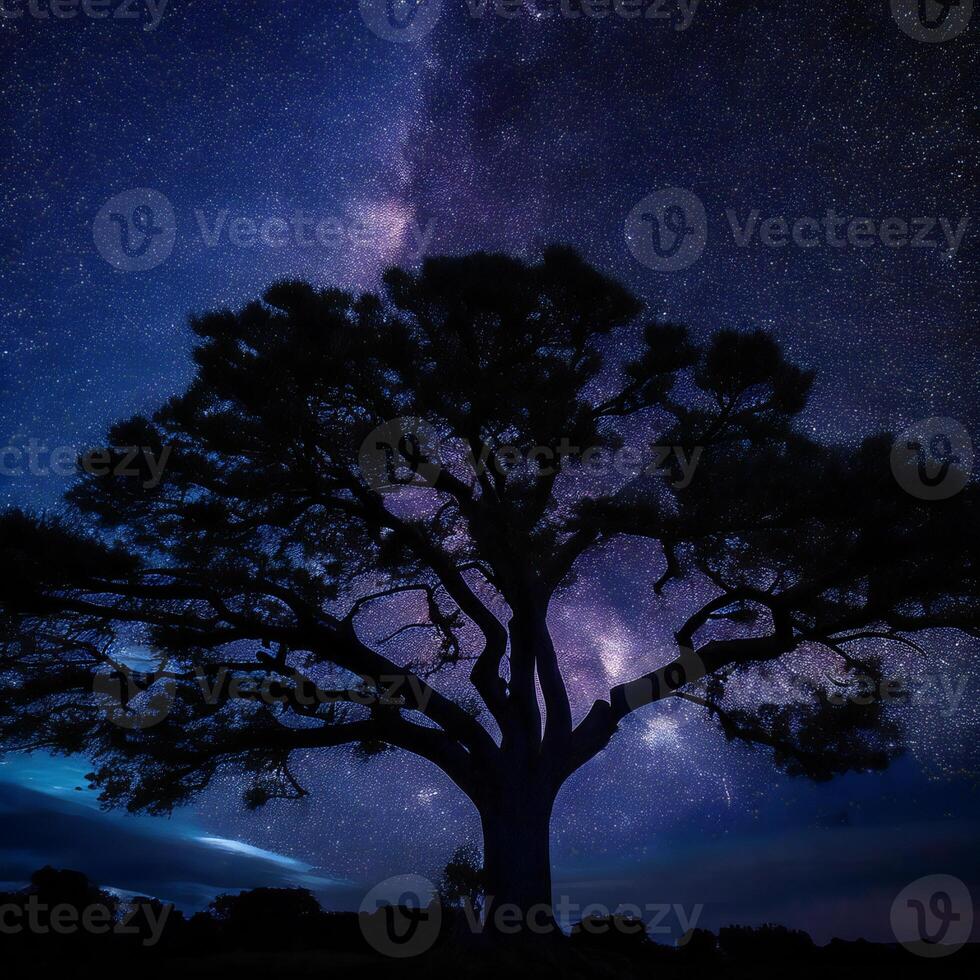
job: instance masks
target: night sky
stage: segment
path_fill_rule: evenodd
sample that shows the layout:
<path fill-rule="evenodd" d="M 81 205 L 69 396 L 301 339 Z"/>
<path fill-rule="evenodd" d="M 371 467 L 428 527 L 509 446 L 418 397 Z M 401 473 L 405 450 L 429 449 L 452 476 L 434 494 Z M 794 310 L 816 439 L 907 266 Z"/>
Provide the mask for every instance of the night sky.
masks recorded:
<path fill-rule="evenodd" d="M 904 32 L 886 0 L 711 0 L 639 4 L 670 17 L 562 17 L 560 0 L 528 0 L 512 19 L 475 0 L 426 0 L 397 40 L 379 36 L 376 5 L 355 0 L 176 0 L 137 19 L 37 19 L 20 0 L 3 0 L 19 17 L 0 17 L 0 444 L 5 447 L 0 503 L 55 509 L 67 481 L 45 466 L 52 448 L 100 445 L 107 425 L 180 392 L 191 375 L 188 313 L 244 304 L 281 276 L 372 290 L 383 268 L 432 254 L 498 249 L 532 258 L 543 243 L 564 241 L 635 290 L 658 315 L 687 324 L 699 338 L 720 327 L 770 329 L 797 361 L 820 372 L 803 424 L 822 439 L 843 441 L 939 415 L 980 436 L 977 384 L 976 56 L 977 16 L 958 36 L 931 42 Z M 903 654 L 891 661 L 917 692 L 902 710 L 910 752 L 884 775 L 843 777 L 820 787 L 777 774 L 765 752 L 731 745 L 689 704 L 641 711 L 624 724 L 637 729 L 573 777 L 559 798 L 553 836 L 556 890 L 587 901 L 705 903 L 701 926 L 774 920 L 829 937 L 889 939 L 888 912 L 895 893 L 920 874 L 954 873 L 980 895 L 978 643 L 936 634 L 927 661 Z M 84 785 L 85 759 L 7 758 L 0 766 L 0 888 L 46 863 L 81 868 L 102 884 L 199 907 L 217 892 L 279 882 L 311 886 L 329 907 L 351 908 L 378 879 L 404 872 L 436 873 L 458 843 L 478 838 L 477 814 L 441 772 L 407 755 L 358 764 L 345 749 L 311 759 L 313 796 L 247 814 L 233 775 L 170 820 L 101 814 Z M 628 542 L 590 564 L 552 623 L 570 668 L 577 711 L 635 671 L 633 657 L 666 637 L 651 621 L 665 611 L 650 589 L 657 573 Z M 800 246 L 739 245 L 728 216 L 823 220 L 831 208 L 846 219 L 932 221 L 931 247 L 882 243 Z M 638 259 L 623 229 L 635 206 L 666 188 L 682 189 L 704 204 L 704 253 L 685 270 L 661 271 Z M 112 197 L 139 189 L 157 191 L 172 207 L 173 250 L 144 272 L 116 268 L 98 217 Z M 16 465 L 33 439 L 44 473 Z M 234 231 L 243 218 L 270 229 L 267 239 Z M 804 655 L 795 669 L 823 669 Z"/>

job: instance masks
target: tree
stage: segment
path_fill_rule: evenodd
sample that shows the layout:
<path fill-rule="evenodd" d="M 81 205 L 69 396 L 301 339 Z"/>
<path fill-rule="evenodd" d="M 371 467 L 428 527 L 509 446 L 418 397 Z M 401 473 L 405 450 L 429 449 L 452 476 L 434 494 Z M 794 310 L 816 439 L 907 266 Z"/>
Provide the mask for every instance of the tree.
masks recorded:
<path fill-rule="evenodd" d="M 646 930 L 646 924 L 641 918 L 622 915 L 589 915 L 571 927 L 570 936 L 574 943 L 600 949 L 610 955 L 622 954 L 628 956 L 654 952 L 658 947 L 650 938 Z"/>
<path fill-rule="evenodd" d="M 487 895 L 526 910 L 551 901 L 549 829 L 554 799 L 569 776 L 604 750 L 628 715 L 678 697 L 713 718 L 730 738 L 763 744 L 787 771 L 822 779 L 847 771 L 881 769 L 902 747 L 881 703 L 833 702 L 814 690 L 798 698 L 752 705 L 731 690 L 736 678 L 777 670 L 793 650 L 820 648 L 847 670 L 874 671 L 863 642 L 883 639 L 917 647 L 915 635 L 939 628 L 976 631 L 980 623 L 977 498 L 973 485 L 947 500 L 925 501 L 901 488 L 888 464 L 893 438 L 874 434 L 858 447 L 819 445 L 796 425 L 813 381 L 765 333 L 723 331 L 699 346 L 682 326 L 645 319 L 638 299 L 569 250 L 551 247 L 536 263 L 490 254 L 428 259 L 418 272 L 390 270 L 382 297 L 280 282 L 238 313 L 222 310 L 193 320 L 197 374 L 185 394 L 110 431 L 107 450 L 88 455 L 61 517 L 8 513 L 0 530 L 4 566 L 1 734 L 7 747 L 91 753 L 103 803 L 162 813 L 202 791 L 222 767 L 243 767 L 254 776 L 248 803 L 306 795 L 297 763 L 306 752 L 355 742 L 367 752 L 395 749 L 417 754 L 446 772 L 481 815 Z M 657 595 L 685 601 L 691 610 L 672 624 L 673 650 L 652 647 L 637 675 L 578 712 L 548 620 L 584 563 L 625 535 L 645 540 Z M 594 468 L 639 441 L 678 449 L 626 474 Z M 271 695 L 242 697 L 246 679 Z M 146 461 L 167 458 L 161 479 Z"/>
<path fill-rule="evenodd" d="M 717 943 L 724 954 L 742 962 L 748 961 L 763 962 L 767 961 L 788 962 L 807 962 L 812 955 L 815 947 L 812 939 L 806 932 L 768 923 L 758 927 L 744 926 L 727 926 L 720 929 Z"/>
<path fill-rule="evenodd" d="M 0 937 L 0 948 L 5 962 L 29 969 L 40 957 L 52 956 L 84 960 L 104 956 L 110 941 L 110 931 L 120 916 L 120 903 L 116 897 L 93 884 L 83 872 L 46 866 L 34 872 L 27 887 L 18 892 L 0 894 L 0 905 L 6 909 Z"/>
<path fill-rule="evenodd" d="M 444 909 L 472 909 L 475 915 L 480 915 L 486 890 L 481 856 L 477 847 L 472 844 L 463 844 L 458 846 L 440 875 L 436 884 L 439 901 Z"/>
<path fill-rule="evenodd" d="M 241 892 L 237 895 L 221 894 L 210 905 L 208 911 L 221 927 L 226 941 L 238 948 L 275 950 L 295 948 L 314 940 L 323 917 L 319 903 L 309 890 L 302 888 L 275 888 L 265 887 Z"/>

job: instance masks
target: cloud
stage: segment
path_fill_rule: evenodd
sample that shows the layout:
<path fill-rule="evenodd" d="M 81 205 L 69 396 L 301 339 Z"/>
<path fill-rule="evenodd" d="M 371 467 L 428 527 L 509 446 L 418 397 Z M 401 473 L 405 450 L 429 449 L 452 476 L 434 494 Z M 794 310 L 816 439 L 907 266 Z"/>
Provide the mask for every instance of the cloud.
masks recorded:
<path fill-rule="evenodd" d="M 326 908 L 355 908 L 362 894 L 351 883 L 321 874 L 305 863 L 234 840 L 204 836 L 182 820 L 165 821 L 128 817 L 93 809 L 80 791 L 78 800 L 64 798 L 61 786 L 54 792 L 44 792 L 7 782 L 0 782 L 0 880 L 8 887 L 24 885 L 33 871 L 47 864 L 82 871 L 96 884 L 122 892 L 148 894 L 192 911 L 203 907 L 217 894 L 259 887 L 306 887 L 315 892 Z"/>

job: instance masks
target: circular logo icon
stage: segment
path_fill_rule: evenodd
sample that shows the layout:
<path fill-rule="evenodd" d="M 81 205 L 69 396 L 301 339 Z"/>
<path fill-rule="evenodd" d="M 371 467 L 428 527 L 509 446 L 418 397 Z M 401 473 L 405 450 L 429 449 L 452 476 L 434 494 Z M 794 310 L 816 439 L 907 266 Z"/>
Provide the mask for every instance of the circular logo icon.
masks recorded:
<path fill-rule="evenodd" d="M 432 947 L 440 933 L 442 912 L 433 884 L 424 877 L 410 874 L 392 877 L 376 885 L 367 893 L 359 909 L 359 923 L 364 938 L 374 950 L 389 957 L 406 958 L 420 955 Z"/>
<path fill-rule="evenodd" d="M 153 189 L 139 188 L 116 194 L 104 204 L 96 216 L 93 226 L 94 243 L 101 256 L 112 266 L 123 271 L 145 271 L 157 267 L 169 258 L 176 240 L 176 216 L 171 202 L 161 193 Z"/>
<path fill-rule="evenodd" d="M 410 43 L 419 40 L 430 32 L 440 17 L 443 0 L 359 0 L 359 7 L 362 18 L 370 30 L 383 39 L 400 43 Z"/>
<path fill-rule="evenodd" d="M 965 31 L 971 20 L 973 9 L 973 0 L 891 0 L 891 10 L 893 18 L 901 30 L 910 37 L 916 40 L 928 43 L 938 43 L 954 38 Z"/>
<path fill-rule="evenodd" d="M 98 705 L 103 708 L 110 722 L 118 727 L 129 730 L 141 730 L 155 726 L 166 718 L 172 707 L 176 691 L 176 682 L 171 678 L 165 678 L 159 683 L 160 678 L 150 674 L 145 685 L 139 684 L 134 673 L 128 670 L 96 675 L 93 682 L 93 691 Z M 137 707 L 130 707 L 132 701 L 139 699 Z M 147 692 L 149 697 L 142 698 Z"/>
<path fill-rule="evenodd" d="M 893 901 L 890 917 L 892 930 L 897 940 L 907 949 L 918 956 L 934 958 L 950 955 L 958 950 L 969 940 L 973 923 L 973 907 L 971 895 L 966 885 L 956 877 L 945 874 L 935 874 L 920 878 L 905 887 Z"/>
<path fill-rule="evenodd" d="M 951 497 L 962 490 L 969 483 L 974 457 L 974 450 L 969 434 L 963 426 L 955 420 L 935 417 L 919 421 L 899 435 L 893 444 L 890 461 L 895 478 L 905 491 L 922 500 L 939 500 Z"/>
<path fill-rule="evenodd" d="M 624 231 L 628 247 L 638 262 L 653 270 L 668 272 L 687 269 L 700 259 L 707 241 L 707 217 L 703 202 L 691 192 L 680 188 L 667 188 L 646 196 L 634 207 L 626 219 Z"/>
<path fill-rule="evenodd" d="M 693 649 L 682 647 L 679 655 L 675 660 L 645 677 L 633 681 L 625 685 L 623 693 L 627 706 L 631 711 L 673 695 L 675 691 L 704 677 L 707 672 L 701 658 Z"/>
<path fill-rule="evenodd" d="M 362 443 L 359 452 L 359 465 L 364 479 L 371 488 L 380 493 L 388 493 L 410 486 L 434 486 L 441 470 L 439 459 L 439 438 L 434 428 L 422 418 L 400 417 L 375 428 Z"/>

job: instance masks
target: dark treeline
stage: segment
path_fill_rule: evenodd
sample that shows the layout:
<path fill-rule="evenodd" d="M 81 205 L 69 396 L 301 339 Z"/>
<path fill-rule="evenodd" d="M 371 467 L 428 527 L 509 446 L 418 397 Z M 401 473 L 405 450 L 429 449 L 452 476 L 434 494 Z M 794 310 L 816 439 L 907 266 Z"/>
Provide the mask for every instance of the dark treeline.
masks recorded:
<path fill-rule="evenodd" d="M 624 917 L 588 918 L 577 924 L 566 941 L 547 948 L 488 948 L 468 933 L 465 914 L 457 907 L 443 908 L 441 937 L 432 950 L 412 960 L 398 960 L 380 956 L 365 941 L 356 912 L 325 912 L 311 892 L 302 888 L 258 888 L 240 893 L 219 895 L 205 910 L 188 915 L 151 897 L 120 898 L 94 885 L 80 872 L 47 867 L 35 873 L 26 889 L 0 894 L 0 960 L 10 975 L 33 976 L 45 963 L 57 963 L 77 977 L 102 976 L 114 968 L 137 967 L 142 977 L 204 976 L 244 978 L 271 970 L 280 975 L 304 975 L 324 969 L 369 970 L 389 976 L 490 976 L 504 970 L 512 977 L 598 978 L 685 977 L 783 977 L 789 969 L 798 977 L 867 977 L 886 971 L 891 980 L 907 977 L 976 975 L 980 946 L 968 946 L 947 959 L 916 958 L 898 946 L 836 940 L 819 948 L 807 933 L 776 925 L 723 927 L 716 933 L 694 928 L 677 947 L 651 941 L 641 920 Z"/>
<path fill-rule="evenodd" d="M 313 894 L 303 888 L 258 888 L 235 895 L 221 894 L 205 909 L 188 917 L 174 906 L 149 897 L 120 898 L 93 885 L 83 873 L 46 867 L 34 873 L 29 886 L 16 892 L 0 893 L 0 948 L 5 960 L 44 957 L 83 959 L 138 955 L 152 959 L 177 956 L 199 957 L 242 950 L 259 951 L 334 950 L 340 952 L 370 952 L 361 933 L 356 912 L 324 912 Z"/>

